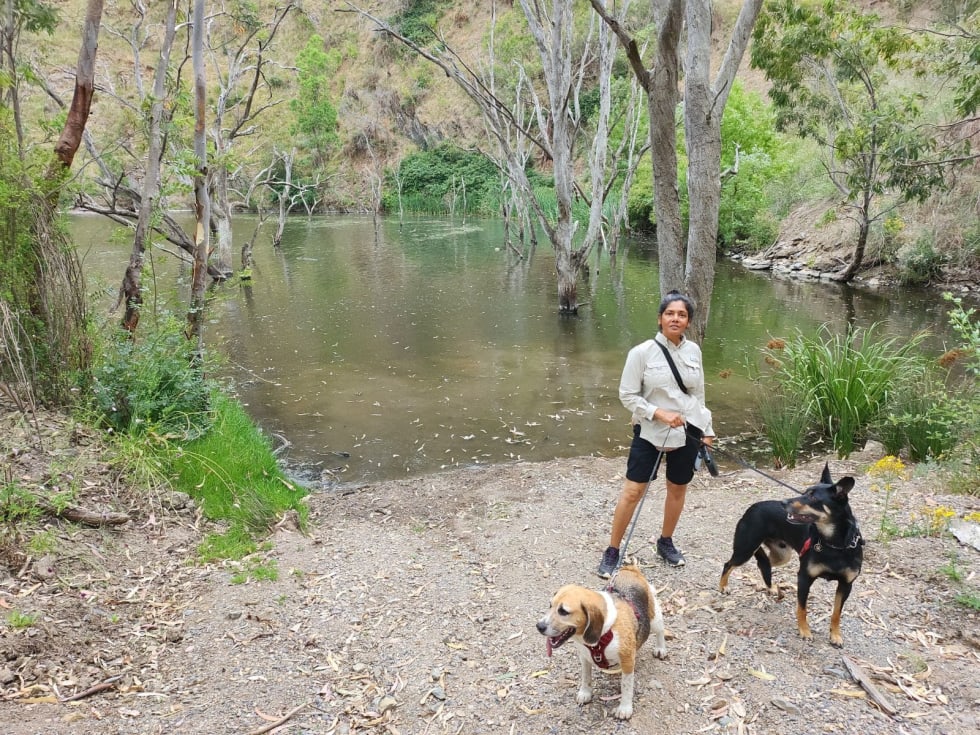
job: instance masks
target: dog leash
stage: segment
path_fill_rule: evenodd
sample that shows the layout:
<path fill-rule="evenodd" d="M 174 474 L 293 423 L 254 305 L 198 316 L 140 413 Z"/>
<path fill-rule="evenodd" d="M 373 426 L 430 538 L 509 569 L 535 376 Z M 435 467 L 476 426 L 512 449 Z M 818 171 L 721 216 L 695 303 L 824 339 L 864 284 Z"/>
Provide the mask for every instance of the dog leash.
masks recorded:
<path fill-rule="evenodd" d="M 652 471 L 638 505 L 634 513 L 625 539 L 621 545 L 621 550 L 619 558 L 610 578 L 610 586 L 616 574 L 626 558 L 626 553 L 651 484 L 656 477 L 658 471 L 665 452 L 663 448 L 657 448 L 658 454 Z M 667 437 L 674 429 L 674 427 L 669 427 Z"/>
<path fill-rule="evenodd" d="M 702 447 L 706 447 L 713 452 L 717 451 L 727 456 L 732 458 L 742 466 L 768 479 L 773 482 L 791 490 L 797 495 L 803 494 L 799 489 L 761 470 L 744 460 L 736 453 L 711 445 L 706 444 L 703 440 L 688 433 L 689 438 L 694 438 Z"/>

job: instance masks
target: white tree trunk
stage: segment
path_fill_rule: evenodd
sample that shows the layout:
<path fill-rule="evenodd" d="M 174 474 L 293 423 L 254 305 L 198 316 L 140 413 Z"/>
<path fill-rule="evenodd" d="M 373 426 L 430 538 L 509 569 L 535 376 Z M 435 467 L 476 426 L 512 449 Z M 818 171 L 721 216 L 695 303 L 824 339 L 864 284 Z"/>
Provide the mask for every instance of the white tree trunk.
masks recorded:
<path fill-rule="evenodd" d="M 158 62 L 155 73 L 149 119 L 148 147 L 144 183 L 134 235 L 133 249 L 120 291 L 120 300 L 125 302 L 125 310 L 122 322 L 124 328 L 134 334 L 139 321 L 142 302 L 141 274 L 144 261 L 144 256 L 152 227 L 151 220 L 158 202 L 160 187 L 163 140 L 162 125 L 166 95 L 166 78 L 170 63 L 170 56 L 175 35 L 176 17 L 176 0 L 170 0 Z M 134 60 L 139 60 L 139 46 L 134 44 Z"/>
<path fill-rule="evenodd" d="M 714 82 L 710 78 L 711 30 L 711 0 L 687 0 L 687 50 L 685 68 L 685 135 L 688 163 L 689 225 L 683 289 L 694 301 L 697 307 L 691 331 L 692 338 L 699 342 L 703 339 L 708 319 L 715 272 L 721 185 L 721 125 L 723 113 L 734 79 L 763 0 L 745 0 L 738 18 L 725 56 Z"/>
<path fill-rule="evenodd" d="M 194 152 L 197 166 L 194 179 L 196 225 L 195 234 L 195 246 L 190 305 L 187 318 L 187 338 L 196 340 L 196 348 L 199 359 L 203 357 L 203 329 L 206 305 L 205 292 L 207 264 L 209 252 L 210 206 L 207 184 L 206 109 L 206 73 L 203 50 L 205 7 L 205 0 L 194 0 L 192 39 L 192 50 L 195 102 Z"/>

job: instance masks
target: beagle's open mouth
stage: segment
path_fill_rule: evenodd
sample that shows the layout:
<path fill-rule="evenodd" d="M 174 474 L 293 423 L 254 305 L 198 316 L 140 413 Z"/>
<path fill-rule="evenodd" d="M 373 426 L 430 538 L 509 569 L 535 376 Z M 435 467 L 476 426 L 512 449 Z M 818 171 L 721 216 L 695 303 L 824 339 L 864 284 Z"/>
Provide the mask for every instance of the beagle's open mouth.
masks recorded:
<path fill-rule="evenodd" d="M 550 636 L 546 638 L 547 655 L 551 656 L 553 650 L 559 648 L 573 636 L 575 632 L 575 628 L 569 628 L 557 636 Z"/>

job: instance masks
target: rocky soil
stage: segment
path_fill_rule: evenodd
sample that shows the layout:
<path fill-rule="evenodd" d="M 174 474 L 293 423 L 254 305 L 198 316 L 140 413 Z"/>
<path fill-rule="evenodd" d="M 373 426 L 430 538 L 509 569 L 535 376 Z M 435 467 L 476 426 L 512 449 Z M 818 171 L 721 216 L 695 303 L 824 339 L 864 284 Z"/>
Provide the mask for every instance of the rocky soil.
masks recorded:
<path fill-rule="evenodd" d="M 85 509 L 128 513 L 128 523 L 99 529 L 47 515 L 37 527 L 3 528 L 0 568 L 0 729 L 9 735 L 195 733 L 523 733 L 970 733 L 980 731 L 980 614 L 955 600 L 958 594 L 980 595 L 980 552 L 948 534 L 877 539 L 883 516 L 906 530 L 943 505 L 960 517 L 980 509 L 976 496 L 943 496 L 933 476 L 923 472 L 897 484 L 888 502 L 866 470 L 878 457 L 872 452 L 830 464 L 834 476 L 855 475 L 852 501 L 868 542 L 863 573 L 843 614 L 844 649 L 833 648 L 826 637 L 834 588 L 818 581 L 810 601 L 813 643 L 797 638 L 794 614 L 795 562 L 775 572 L 786 593 L 781 600 L 766 594 L 754 565 L 735 571 L 729 596 L 716 590 L 736 519 L 752 501 L 793 494 L 764 476 L 732 464 L 718 477 L 696 476 L 676 538 L 689 563 L 678 571 L 660 565 L 648 541 L 659 526 L 663 488 L 654 484 L 629 548 L 659 591 L 668 627 L 668 659 L 640 653 L 634 717 L 624 724 L 612 718 L 619 679 L 600 674 L 596 702 L 580 707 L 575 702 L 577 659 L 569 646 L 549 657 L 534 626 L 556 588 L 569 581 L 599 587 L 594 569 L 606 537 L 625 459 L 589 458 L 477 468 L 310 495 L 310 521 L 303 532 L 285 517 L 260 554 L 240 562 L 200 565 L 194 547 L 212 528 L 181 498 L 162 497 L 126 487 L 100 459 L 99 441 L 60 417 L 43 417 L 39 432 L 11 410 L 0 414 L 4 484 L 41 491 L 72 486 Z M 800 489 L 818 479 L 824 460 L 772 475 Z"/>

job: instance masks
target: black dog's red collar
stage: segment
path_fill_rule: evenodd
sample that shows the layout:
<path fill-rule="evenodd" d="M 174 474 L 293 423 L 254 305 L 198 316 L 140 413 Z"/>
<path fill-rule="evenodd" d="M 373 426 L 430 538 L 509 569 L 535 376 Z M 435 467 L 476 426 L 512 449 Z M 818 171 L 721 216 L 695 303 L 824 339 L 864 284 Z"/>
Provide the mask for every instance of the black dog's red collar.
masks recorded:
<path fill-rule="evenodd" d="M 813 544 L 813 536 L 808 536 L 804 544 L 799 552 L 799 556 L 802 557 L 808 553 L 811 548 Z"/>

